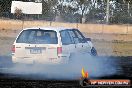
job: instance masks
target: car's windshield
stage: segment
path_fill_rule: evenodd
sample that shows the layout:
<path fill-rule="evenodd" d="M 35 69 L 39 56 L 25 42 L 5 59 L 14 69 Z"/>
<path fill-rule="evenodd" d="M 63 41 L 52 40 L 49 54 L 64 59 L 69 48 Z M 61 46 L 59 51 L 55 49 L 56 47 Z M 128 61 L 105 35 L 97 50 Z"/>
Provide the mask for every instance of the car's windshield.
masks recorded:
<path fill-rule="evenodd" d="M 52 30 L 48 30 L 34 29 L 28 29 L 30 30 L 25 30 L 21 33 L 16 41 L 16 43 L 25 43 L 40 44 L 57 44 L 58 42 L 57 33 L 56 32 Z"/>

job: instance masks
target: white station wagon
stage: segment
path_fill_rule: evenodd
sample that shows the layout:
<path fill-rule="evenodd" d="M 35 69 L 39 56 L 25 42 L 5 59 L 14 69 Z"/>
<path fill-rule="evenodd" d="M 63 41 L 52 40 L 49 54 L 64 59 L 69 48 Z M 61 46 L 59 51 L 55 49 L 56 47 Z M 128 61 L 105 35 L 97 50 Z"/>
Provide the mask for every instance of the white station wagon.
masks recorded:
<path fill-rule="evenodd" d="M 72 54 L 81 53 L 85 52 L 94 56 L 98 55 L 97 54 L 96 49 L 94 48 L 90 38 L 85 38 L 82 34 L 78 29 L 66 28 L 45 27 L 41 28 L 41 27 L 37 28 L 27 28 L 22 30 L 17 37 L 13 45 L 12 50 L 12 59 L 13 63 L 21 63 L 30 64 L 37 63 L 48 64 L 67 63 L 72 55 Z"/>

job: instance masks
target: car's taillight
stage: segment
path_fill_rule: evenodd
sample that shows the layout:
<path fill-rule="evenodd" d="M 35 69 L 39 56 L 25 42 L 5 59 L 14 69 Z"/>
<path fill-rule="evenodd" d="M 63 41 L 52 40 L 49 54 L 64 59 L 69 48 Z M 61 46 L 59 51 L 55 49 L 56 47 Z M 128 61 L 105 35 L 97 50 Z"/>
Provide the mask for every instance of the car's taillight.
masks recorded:
<path fill-rule="evenodd" d="M 15 53 L 15 45 L 13 45 L 12 48 L 12 53 Z"/>
<path fill-rule="evenodd" d="M 62 52 L 62 47 L 57 47 L 57 54 L 61 54 Z"/>

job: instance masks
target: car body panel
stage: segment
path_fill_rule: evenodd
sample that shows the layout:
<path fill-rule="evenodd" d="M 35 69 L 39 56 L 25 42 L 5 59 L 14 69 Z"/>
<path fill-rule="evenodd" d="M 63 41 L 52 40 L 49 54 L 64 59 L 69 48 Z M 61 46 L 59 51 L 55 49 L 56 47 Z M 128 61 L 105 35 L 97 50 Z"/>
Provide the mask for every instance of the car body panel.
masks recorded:
<path fill-rule="evenodd" d="M 59 28 L 51 27 L 37 27 L 32 28 L 28 28 L 24 29 L 20 32 L 16 38 L 16 39 L 13 45 L 15 46 L 15 52 L 12 53 L 12 61 L 15 63 L 32 63 L 43 63 L 47 64 L 60 63 L 67 63 L 69 61 L 69 57 L 74 53 L 75 54 L 79 52 L 82 53 L 86 52 L 90 53 L 91 48 L 92 50 L 93 45 L 91 41 L 85 41 L 85 38 L 78 29 L 69 28 L 57 27 Z M 35 34 L 35 32 L 38 32 L 38 31 L 43 32 L 43 33 L 48 31 L 49 32 L 54 31 L 56 34 L 57 40 L 58 42 L 54 44 L 50 43 L 52 44 L 36 43 L 34 42 L 37 40 L 33 40 L 33 43 L 29 42 L 29 41 L 25 43 L 26 42 L 18 42 L 20 35 L 22 36 L 22 34 L 25 31 L 29 32 L 29 29 L 31 32 L 35 30 L 34 34 L 33 35 L 37 36 L 39 35 Z M 75 43 L 75 39 L 73 38 L 77 37 L 77 36 L 75 32 L 76 30 L 83 40 L 82 42 Z M 67 38 L 68 36 L 71 41 L 69 42 L 71 43 L 63 44 L 68 40 L 64 39 Z M 62 35 L 63 30 L 65 32 L 66 31 L 67 33 L 67 37 L 64 32 L 63 34 Z M 25 34 L 29 38 L 30 35 L 27 32 L 27 35 Z M 23 41 L 27 41 L 26 37 L 21 37 L 26 40 Z M 60 51 L 58 51 L 58 48 L 60 48 Z M 31 38 L 34 39 L 34 38 L 35 37 Z M 43 40 L 45 39 L 43 38 L 42 38 Z M 38 38 L 37 42 L 39 40 Z M 57 53 L 60 52 L 62 53 Z M 63 38 L 64 36 L 65 38 Z M 42 36 L 42 33 L 41 34 Z M 23 35 L 24 36 L 24 33 Z M 79 40 L 79 37 L 78 38 Z"/>

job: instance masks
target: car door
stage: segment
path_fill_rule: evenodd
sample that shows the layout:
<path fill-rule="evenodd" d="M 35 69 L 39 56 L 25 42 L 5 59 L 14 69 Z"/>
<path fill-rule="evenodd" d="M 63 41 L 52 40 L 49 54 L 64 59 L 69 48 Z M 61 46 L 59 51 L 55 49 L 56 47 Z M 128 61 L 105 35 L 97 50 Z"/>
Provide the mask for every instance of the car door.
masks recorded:
<path fill-rule="evenodd" d="M 78 43 L 76 45 L 78 49 L 79 52 L 83 53 L 90 52 L 91 48 L 90 46 L 83 35 L 79 30 L 75 29 L 74 31 L 76 36 L 78 39 Z"/>
<path fill-rule="evenodd" d="M 74 42 L 71 37 L 69 31 L 68 33 L 68 29 L 66 30 L 64 30 L 60 31 L 61 38 L 62 44 L 62 50 L 63 54 L 66 54 L 70 56 L 70 55 L 77 50 L 75 50 L 75 46 Z"/>

